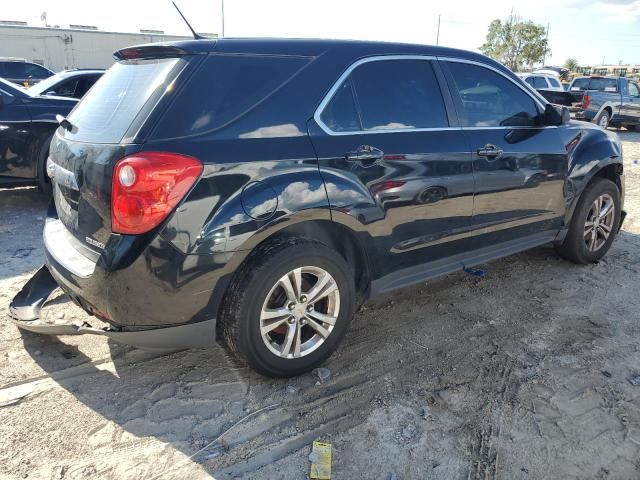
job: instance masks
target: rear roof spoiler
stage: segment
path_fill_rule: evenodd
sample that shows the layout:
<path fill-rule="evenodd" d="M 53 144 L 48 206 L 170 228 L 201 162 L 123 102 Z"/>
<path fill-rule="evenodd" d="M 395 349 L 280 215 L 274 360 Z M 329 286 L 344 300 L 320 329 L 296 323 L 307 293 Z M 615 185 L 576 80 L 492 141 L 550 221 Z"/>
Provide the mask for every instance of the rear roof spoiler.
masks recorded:
<path fill-rule="evenodd" d="M 128 47 L 117 51 L 113 54 L 114 59 L 119 60 L 158 59 L 161 58 L 173 58 L 195 53 L 174 45 L 152 44 L 154 45 L 144 45 Z"/>

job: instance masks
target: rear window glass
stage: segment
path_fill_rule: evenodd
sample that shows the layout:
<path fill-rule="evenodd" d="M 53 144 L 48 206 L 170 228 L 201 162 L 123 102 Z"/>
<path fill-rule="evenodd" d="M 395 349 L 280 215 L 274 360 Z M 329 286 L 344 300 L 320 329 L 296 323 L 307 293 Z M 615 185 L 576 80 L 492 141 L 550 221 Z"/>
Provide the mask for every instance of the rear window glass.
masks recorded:
<path fill-rule="evenodd" d="M 156 101 L 174 77 L 181 61 L 173 57 L 173 59 L 164 59 L 118 62 L 109 69 L 70 114 L 68 119 L 75 128 L 72 132 L 64 131 L 65 138 L 78 141 L 93 143 L 119 143 L 145 105 L 149 100 Z"/>
<path fill-rule="evenodd" d="M 581 78 L 574 81 L 571 87 L 571 91 L 583 91 L 588 90 L 605 91 L 609 91 L 613 92 L 617 91 L 617 78 Z"/>
<path fill-rule="evenodd" d="M 556 87 L 556 88 L 560 87 L 561 89 L 561 85 L 560 83 L 557 79 L 553 78 L 548 78 L 548 80 L 552 87 Z"/>
<path fill-rule="evenodd" d="M 311 59 L 307 57 L 256 55 L 213 55 L 208 57 L 189 81 L 181 97 L 174 102 L 154 131 L 153 138 L 170 138 L 195 135 L 219 129 L 238 119 L 262 102 L 282 86 L 308 63 Z"/>
<path fill-rule="evenodd" d="M 609 92 L 613 92 L 617 91 L 617 79 L 613 78 L 592 78 L 589 85 L 589 90 L 605 91 Z"/>

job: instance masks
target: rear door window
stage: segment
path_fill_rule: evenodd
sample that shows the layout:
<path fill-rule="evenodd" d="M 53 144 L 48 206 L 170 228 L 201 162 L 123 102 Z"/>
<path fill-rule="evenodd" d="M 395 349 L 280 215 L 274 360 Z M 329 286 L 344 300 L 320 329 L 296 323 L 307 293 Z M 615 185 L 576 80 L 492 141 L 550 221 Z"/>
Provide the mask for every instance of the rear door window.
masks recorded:
<path fill-rule="evenodd" d="M 158 100 L 184 63 L 176 57 L 152 60 L 124 61 L 115 63 L 102 77 L 96 85 L 83 99 L 67 118 L 75 128 L 70 131 L 63 131 L 64 137 L 73 140 L 92 143 L 120 143 L 128 129 L 139 115 L 144 115 L 145 106 Z"/>
<path fill-rule="evenodd" d="M 470 64 L 455 62 L 447 62 L 463 107 L 464 115 L 463 122 L 464 126 L 479 127 L 504 126 L 539 126 L 539 112 L 532 97 L 514 83 L 502 75 L 487 68 Z"/>
<path fill-rule="evenodd" d="M 351 75 L 357 100 L 360 110 L 364 130 L 380 130 L 448 127 L 448 120 L 442 95 L 430 61 L 420 60 L 386 60 L 366 63 L 356 68 Z"/>
<path fill-rule="evenodd" d="M 73 97 L 75 93 L 78 82 L 78 78 L 72 78 L 61 83 L 53 90 L 55 95 L 69 97 Z M 46 91 L 43 93 L 47 93 Z"/>

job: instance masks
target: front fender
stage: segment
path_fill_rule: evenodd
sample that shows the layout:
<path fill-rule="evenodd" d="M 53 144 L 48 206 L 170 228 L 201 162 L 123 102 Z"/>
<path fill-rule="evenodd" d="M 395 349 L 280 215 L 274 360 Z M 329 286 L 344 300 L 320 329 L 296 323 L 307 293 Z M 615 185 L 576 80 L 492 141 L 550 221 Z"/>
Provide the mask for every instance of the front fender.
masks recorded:
<path fill-rule="evenodd" d="M 621 143 L 615 133 L 606 131 L 592 125 L 581 122 L 573 122 L 568 127 L 560 129 L 568 152 L 569 165 L 567 179 L 565 187 L 565 195 L 567 202 L 565 224 L 568 225 L 581 195 L 589 183 L 598 172 L 610 165 L 615 164 L 622 166 L 623 158 Z"/>

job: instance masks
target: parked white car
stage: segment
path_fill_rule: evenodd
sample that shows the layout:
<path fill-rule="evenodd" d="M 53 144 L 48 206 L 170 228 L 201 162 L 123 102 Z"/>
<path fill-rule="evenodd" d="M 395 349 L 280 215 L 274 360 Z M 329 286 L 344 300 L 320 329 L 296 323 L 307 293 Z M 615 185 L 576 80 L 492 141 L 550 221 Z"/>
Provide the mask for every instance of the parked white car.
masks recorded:
<path fill-rule="evenodd" d="M 528 84 L 536 90 L 545 90 L 563 92 L 564 89 L 558 77 L 555 75 L 533 72 L 535 73 L 516 73 L 521 78 Z"/>

